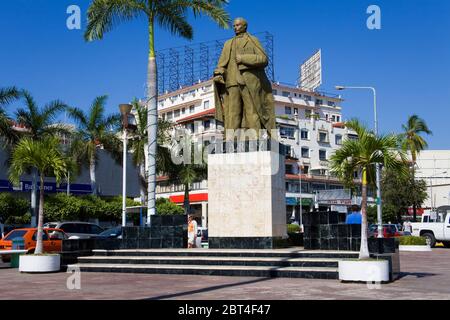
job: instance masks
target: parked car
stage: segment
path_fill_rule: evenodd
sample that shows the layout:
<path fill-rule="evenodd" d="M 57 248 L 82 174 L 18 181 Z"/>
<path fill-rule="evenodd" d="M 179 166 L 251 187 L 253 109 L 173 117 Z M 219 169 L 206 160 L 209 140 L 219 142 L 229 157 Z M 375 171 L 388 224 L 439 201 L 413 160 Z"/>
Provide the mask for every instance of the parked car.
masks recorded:
<path fill-rule="evenodd" d="M 37 228 L 23 228 L 21 229 L 16 229 L 8 233 L 0 242 L 0 250 L 12 250 L 13 244 L 13 239 L 20 238 L 24 239 L 24 250 L 28 250 L 28 253 L 34 253 L 36 247 L 37 239 Z M 44 228 L 43 239 L 43 249 L 45 253 L 61 252 L 62 248 L 62 240 L 67 240 L 68 238 L 67 234 L 61 229 L 49 228 Z M 6 255 L 1 257 L 4 262 L 9 260 L 10 256 Z"/>
<path fill-rule="evenodd" d="M 412 235 L 426 238 L 432 248 L 436 245 L 436 242 L 442 242 L 445 247 L 450 248 L 450 214 L 433 212 L 428 212 L 422 216 L 422 222 L 418 223 L 412 223 Z"/>
<path fill-rule="evenodd" d="M 105 230 L 98 225 L 93 223 L 83 222 L 49 222 L 44 225 L 44 227 L 60 229 L 64 231 L 68 235 L 70 239 L 85 239 L 94 238 Z"/>
<path fill-rule="evenodd" d="M 118 227 L 111 228 L 104 231 L 97 235 L 95 238 L 106 239 L 122 239 L 122 226 L 118 226 Z"/>
<path fill-rule="evenodd" d="M 383 237 L 386 238 L 390 238 L 399 237 L 403 235 L 403 232 L 399 230 L 399 226 L 395 224 L 384 224 L 382 225 L 383 229 Z M 378 225 L 372 225 L 371 227 L 374 229 L 369 229 L 369 236 L 372 237 L 378 237 Z"/>

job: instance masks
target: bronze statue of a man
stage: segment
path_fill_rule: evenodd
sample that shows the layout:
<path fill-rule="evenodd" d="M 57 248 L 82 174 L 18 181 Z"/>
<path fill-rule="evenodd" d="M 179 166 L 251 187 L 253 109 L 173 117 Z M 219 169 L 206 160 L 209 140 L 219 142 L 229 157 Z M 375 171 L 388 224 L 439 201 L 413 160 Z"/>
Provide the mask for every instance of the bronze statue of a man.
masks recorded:
<path fill-rule="evenodd" d="M 268 64 L 268 57 L 258 39 L 247 32 L 248 23 L 244 18 L 236 18 L 233 25 L 236 36 L 225 43 L 217 68 L 214 72 L 214 79 L 216 98 L 216 119 L 224 123 L 225 130 L 254 129 L 259 135 L 260 129 L 267 130 L 268 134 L 275 128 L 275 107 L 271 84 L 265 72 L 265 68 Z"/>

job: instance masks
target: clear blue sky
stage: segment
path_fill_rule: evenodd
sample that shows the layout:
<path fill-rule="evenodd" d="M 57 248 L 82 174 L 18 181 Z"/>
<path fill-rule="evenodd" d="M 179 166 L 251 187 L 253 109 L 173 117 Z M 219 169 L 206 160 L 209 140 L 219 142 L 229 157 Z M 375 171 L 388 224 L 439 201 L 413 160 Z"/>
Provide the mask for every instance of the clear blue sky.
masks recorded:
<path fill-rule="evenodd" d="M 299 0 L 268 1 L 252 0 L 231 0 L 228 8 L 232 17 L 243 16 L 249 20 L 249 32 L 269 31 L 275 36 L 275 68 L 277 81 L 295 83 L 299 64 L 318 48 L 322 48 L 324 72 L 323 91 L 332 91 L 335 84 L 376 86 L 379 96 L 379 118 L 381 132 L 400 131 L 408 116 L 415 113 L 426 120 L 434 135 L 428 138 L 431 149 L 450 149 L 450 0 L 317 0 L 313 1 Z M 90 0 L 0 0 L 0 87 L 13 85 L 30 90 L 40 104 L 58 98 L 72 105 L 87 108 L 96 95 L 109 94 L 108 112 L 115 112 L 119 103 L 128 102 L 134 97 L 144 97 L 148 43 L 147 30 L 143 20 L 121 25 L 101 42 L 85 43 L 82 36 L 86 23 L 84 18 L 81 31 L 71 31 L 66 28 L 66 8 L 72 4 L 80 5 L 84 17 Z M 345 102 L 343 111 L 345 118 L 358 117 L 372 127 L 373 123 L 372 101 L 370 92 L 349 91 L 344 93 Z M 206 18 L 191 21 L 195 29 L 194 43 L 230 37 L 232 30 L 221 30 Z M 373 31 L 366 28 L 366 8 L 372 4 L 380 5 L 382 12 L 382 29 Z M 188 42 L 157 29 L 156 42 L 159 49 L 183 45 Z"/>

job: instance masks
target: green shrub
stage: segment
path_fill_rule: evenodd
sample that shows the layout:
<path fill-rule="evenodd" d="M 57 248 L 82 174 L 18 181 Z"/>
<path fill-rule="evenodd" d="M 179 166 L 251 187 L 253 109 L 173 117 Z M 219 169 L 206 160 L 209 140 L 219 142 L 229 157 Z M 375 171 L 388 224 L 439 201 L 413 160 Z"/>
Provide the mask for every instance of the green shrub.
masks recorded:
<path fill-rule="evenodd" d="M 71 196 L 61 193 L 52 196 L 48 196 L 44 204 L 44 212 L 46 221 L 57 221 L 80 220 L 97 219 L 105 221 L 120 221 L 122 214 L 122 198 L 118 197 L 106 199 L 94 196 L 83 196 L 81 197 Z M 126 203 L 127 207 L 138 206 L 139 204 L 128 198 Z"/>
<path fill-rule="evenodd" d="M 17 198 L 12 195 L 8 193 L 0 193 L 0 219 L 6 224 L 13 224 L 17 223 L 20 224 L 25 223 L 23 224 L 29 223 L 28 218 L 32 219 L 29 213 L 30 205 L 28 200 L 20 198 Z"/>
<path fill-rule="evenodd" d="M 168 199 L 164 198 L 158 198 L 156 202 L 156 206 L 157 214 L 160 215 L 183 215 L 185 210 L 181 207 L 172 202 Z"/>
<path fill-rule="evenodd" d="M 423 237 L 405 236 L 404 236 L 400 238 L 400 245 L 427 245 L 426 239 Z"/>
<path fill-rule="evenodd" d="M 287 227 L 287 231 L 288 235 L 290 233 L 295 233 L 300 232 L 300 226 L 296 224 L 288 224 Z"/>

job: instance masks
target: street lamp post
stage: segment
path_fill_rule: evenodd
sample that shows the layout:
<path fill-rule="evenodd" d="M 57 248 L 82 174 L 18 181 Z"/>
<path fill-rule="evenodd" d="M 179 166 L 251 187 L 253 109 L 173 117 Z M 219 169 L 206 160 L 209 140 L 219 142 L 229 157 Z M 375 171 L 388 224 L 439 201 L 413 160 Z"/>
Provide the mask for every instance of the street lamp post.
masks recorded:
<path fill-rule="evenodd" d="M 376 177 L 377 199 L 377 209 L 378 231 L 378 237 L 383 238 L 382 215 L 381 187 L 381 175 L 380 164 L 378 163 L 374 166 L 376 166 Z M 374 126 L 375 134 L 378 135 L 378 127 L 377 104 L 377 98 L 376 89 L 373 87 L 359 87 L 351 86 L 353 87 L 345 86 L 336 86 L 336 89 L 339 90 L 354 89 L 371 90 L 373 94 L 373 99 L 374 107 L 373 105 L 374 113 Z"/>
<path fill-rule="evenodd" d="M 126 215 L 127 211 L 126 204 L 127 193 L 126 192 L 127 156 L 127 151 L 128 131 L 136 128 L 135 120 L 133 115 L 131 114 L 132 106 L 131 104 L 122 104 L 118 107 L 122 116 L 123 136 L 123 179 L 122 184 L 123 182 L 122 189 L 122 226 L 125 227 L 126 225 Z"/>

